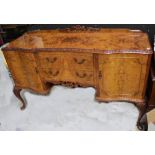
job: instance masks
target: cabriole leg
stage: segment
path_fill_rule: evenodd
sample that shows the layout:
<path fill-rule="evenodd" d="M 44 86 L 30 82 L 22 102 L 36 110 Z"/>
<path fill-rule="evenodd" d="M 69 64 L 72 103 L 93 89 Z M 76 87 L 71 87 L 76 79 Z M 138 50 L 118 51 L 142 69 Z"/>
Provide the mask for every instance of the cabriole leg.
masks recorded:
<path fill-rule="evenodd" d="M 137 123 L 137 126 L 139 130 L 146 131 L 148 130 L 148 124 L 146 112 L 147 112 L 147 105 L 146 103 L 143 107 L 139 108 L 139 112 L 140 111 Z"/>
<path fill-rule="evenodd" d="M 147 116 L 148 115 L 144 114 L 140 121 L 139 126 L 138 128 L 143 131 L 148 131 L 148 125 Z"/>
<path fill-rule="evenodd" d="M 21 94 L 22 89 L 19 88 L 15 86 L 13 90 L 14 93 L 16 97 L 20 100 L 22 104 L 20 108 L 22 110 L 24 110 L 26 106 L 26 104 L 23 98 L 22 99 L 20 92 Z"/>

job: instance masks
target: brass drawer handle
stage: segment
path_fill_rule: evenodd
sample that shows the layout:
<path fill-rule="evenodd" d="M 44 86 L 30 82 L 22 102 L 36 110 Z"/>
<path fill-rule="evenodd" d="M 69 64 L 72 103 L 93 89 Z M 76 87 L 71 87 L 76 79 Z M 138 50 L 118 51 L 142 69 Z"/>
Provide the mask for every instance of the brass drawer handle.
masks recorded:
<path fill-rule="evenodd" d="M 59 71 L 54 72 L 50 70 L 51 71 L 44 71 L 44 73 L 49 74 L 53 76 L 57 76 L 59 73 Z"/>
<path fill-rule="evenodd" d="M 57 71 L 54 73 L 53 71 L 49 71 L 50 75 L 55 76 L 57 76 L 59 73 L 59 71 Z"/>
<path fill-rule="evenodd" d="M 83 64 L 86 60 L 87 59 L 83 59 L 79 61 L 79 60 L 76 59 L 78 58 L 74 58 L 74 61 L 79 64 Z"/>
<path fill-rule="evenodd" d="M 54 63 L 57 59 L 57 57 L 53 57 L 55 58 L 50 59 L 52 58 L 46 58 L 47 62 Z"/>
<path fill-rule="evenodd" d="M 81 75 L 77 72 L 76 71 L 76 75 L 81 78 L 84 78 L 88 75 L 85 73 L 81 74 Z"/>

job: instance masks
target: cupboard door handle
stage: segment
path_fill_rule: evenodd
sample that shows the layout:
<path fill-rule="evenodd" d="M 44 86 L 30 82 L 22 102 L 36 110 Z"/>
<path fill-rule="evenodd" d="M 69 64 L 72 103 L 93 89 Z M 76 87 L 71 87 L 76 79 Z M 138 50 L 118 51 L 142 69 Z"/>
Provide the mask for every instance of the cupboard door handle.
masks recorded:
<path fill-rule="evenodd" d="M 77 72 L 76 71 L 76 75 L 81 78 L 84 78 L 88 75 L 85 73 L 81 74 L 81 75 Z"/>
<path fill-rule="evenodd" d="M 57 76 L 59 73 L 59 71 L 57 71 L 54 73 L 53 71 L 49 71 L 49 73 L 53 76 Z"/>
<path fill-rule="evenodd" d="M 57 57 L 53 57 L 55 58 L 50 59 L 52 58 L 46 58 L 47 61 L 51 63 L 54 63 L 57 59 Z"/>
<path fill-rule="evenodd" d="M 37 68 L 38 67 L 35 67 L 35 71 L 38 75 L 39 72 Z"/>
<path fill-rule="evenodd" d="M 87 59 L 77 60 L 77 58 L 74 58 L 74 61 L 79 64 L 83 64 L 86 60 Z"/>
<path fill-rule="evenodd" d="M 99 77 L 101 80 L 102 76 L 102 71 L 99 71 Z"/>

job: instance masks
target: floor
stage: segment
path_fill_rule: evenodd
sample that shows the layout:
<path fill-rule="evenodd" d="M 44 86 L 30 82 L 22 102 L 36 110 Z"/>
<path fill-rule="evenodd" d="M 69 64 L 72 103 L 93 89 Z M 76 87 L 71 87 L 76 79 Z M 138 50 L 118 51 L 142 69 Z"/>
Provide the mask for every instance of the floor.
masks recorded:
<path fill-rule="evenodd" d="M 138 117 L 138 111 L 136 107 L 132 104 L 124 102 L 112 102 L 108 104 L 104 103 L 99 104 L 94 98 L 95 89 L 91 88 L 77 88 L 73 89 L 60 86 L 56 86 L 51 89 L 51 93 L 47 96 L 43 96 L 34 94 L 28 92 L 24 92 L 24 95 L 27 101 L 27 108 L 22 112 L 19 107 L 19 102 L 12 92 L 13 82 L 9 75 L 6 65 L 4 61 L 2 53 L 0 51 L 0 115 L 0 130 L 4 131 L 8 130 L 19 131 L 27 131 L 32 130 L 36 131 L 43 130 L 57 131 L 61 130 L 70 131 L 102 131 L 106 130 L 115 131 L 125 131 L 123 130 L 132 131 L 137 130 L 136 126 L 136 122 Z M 148 114 L 149 130 L 155 130 L 155 110 Z"/>

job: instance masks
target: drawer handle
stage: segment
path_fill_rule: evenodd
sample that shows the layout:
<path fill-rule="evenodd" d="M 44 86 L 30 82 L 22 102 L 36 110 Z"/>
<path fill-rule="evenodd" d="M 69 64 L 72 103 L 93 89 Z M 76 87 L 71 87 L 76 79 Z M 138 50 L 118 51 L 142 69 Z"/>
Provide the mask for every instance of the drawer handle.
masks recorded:
<path fill-rule="evenodd" d="M 57 59 L 57 57 L 53 57 L 55 58 L 50 59 L 52 58 L 46 58 L 47 61 L 51 63 L 54 63 Z"/>
<path fill-rule="evenodd" d="M 81 78 L 84 78 L 88 75 L 85 73 L 81 74 L 81 75 L 77 72 L 76 71 L 76 75 Z"/>
<path fill-rule="evenodd" d="M 80 61 L 76 59 L 78 58 L 74 58 L 74 61 L 79 64 L 83 64 L 86 60 L 84 59 L 80 60 Z"/>
<path fill-rule="evenodd" d="M 59 73 L 59 71 L 57 71 L 54 73 L 53 71 L 49 71 L 50 75 L 55 76 L 57 76 Z"/>

